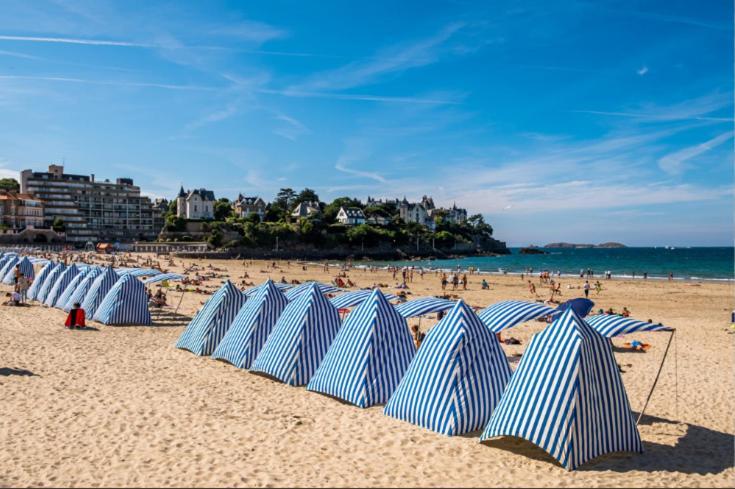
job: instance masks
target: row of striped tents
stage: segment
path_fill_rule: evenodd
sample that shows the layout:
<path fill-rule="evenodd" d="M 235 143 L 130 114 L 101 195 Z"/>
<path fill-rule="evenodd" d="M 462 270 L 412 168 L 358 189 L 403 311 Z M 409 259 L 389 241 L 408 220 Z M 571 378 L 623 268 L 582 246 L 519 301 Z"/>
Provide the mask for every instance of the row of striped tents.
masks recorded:
<path fill-rule="evenodd" d="M 622 335 L 638 332 L 645 332 L 672 331 L 672 329 L 661 324 L 655 324 L 617 315 L 600 314 L 588 317 L 584 320 L 602 335 L 609 338 Z"/>
<path fill-rule="evenodd" d="M 307 384 L 316 370 L 340 327 L 340 320 L 338 310 L 328 301 L 318 283 L 311 283 L 305 291 L 285 308 L 252 366 L 251 370 L 272 376 L 287 384 L 295 386 Z"/>
<path fill-rule="evenodd" d="M 554 322 L 533 338 L 481 437 L 481 441 L 502 436 L 518 437 L 529 441 L 547 452 L 565 468 L 572 470 L 592 459 L 609 452 L 642 452 L 642 446 L 624 387 L 608 340 L 587 324 L 570 308 Z"/>
<path fill-rule="evenodd" d="M 338 309 L 353 307 L 360 304 L 371 296 L 373 290 L 369 289 L 358 290 L 352 291 L 342 294 L 330 299 L 330 302 Z M 382 295 L 389 301 L 397 299 L 398 297 L 392 294 L 388 293 Z"/>
<path fill-rule="evenodd" d="M 77 287 L 84 279 L 94 268 L 87 267 L 79 272 L 68 284 L 61 293 L 55 301 L 54 306 L 58 308 L 63 309 L 66 304 L 73 293 Z"/>
<path fill-rule="evenodd" d="M 14 271 L 15 265 L 20 262 L 20 258 L 17 256 L 11 256 L 0 268 L 0 279 L 4 281 L 4 277 L 9 274 L 11 278 L 11 284 L 14 283 Z"/>
<path fill-rule="evenodd" d="M 492 305 L 481 311 L 478 316 L 483 323 L 489 327 L 492 331 L 497 333 L 525 322 L 554 314 L 557 310 L 544 304 L 515 300 L 507 300 Z"/>
<path fill-rule="evenodd" d="M 66 302 L 63 306 L 64 311 L 68 312 L 73 308 L 74 304 L 83 304 L 84 300 L 97 277 L 104 273 L 105 269 L 101 267 L 91 267 L 76 285 L 73 291 L 69 296 Z"/>
<path fill-rule="evenodd" d="M 93 316 L 94 320 L 107 325 L 127 325 L 131 324 L 142 325 L 150 325 L 152 321 L 148 306 L 148 298 L 144 284 L 132 274 L 127 274 L 120 277 L 103 299 Z"/>
<path fill-rule="evenodd" d="M 72 281 L 78 275 L 79 271 L 75 264 L 72 264 L 63 271 L 58 277 L 50 289 L 43 302 L 45 306 L 54 307 L 58 298 Z"/>
<path fill-rule="evenodd" d="M 52 272 L 56 265 L 52 262 L 49 262 L 43 266 L 43 267 L 36 276 L 31 284 L 27 293 L 28 300 L 35 300 L 43 284 L 50 273 Z"/>
<path fill-rule="evenodd" d="M 403 376 L 415 353 L 415 348 L 406 321 L 389 302 L 387 298 L 379 289 L 375 289 L 347 318 L 339 330 L 324 358 L 307 386 L 308 390 L 319 392 L 339 398 L 362 408 L 385 403 L 392 394 Z"/>
<path fill-rule="evenodd" d="M 305 292 L 311 289 L 311 285 L 316 285 L 321 292 L 323 294 L 339 292 L 341 290 L 331 285 L 325 284 L 319 282 L 307 281 L 291 289 L 286 292 L 286 297 L 291 301 L 296 299 Z"/>
<path fill-rule="evenodd" d="M 486 425 L 511 375 L 511 369 L 496 337 L 480 320 L 474 312 L 464 301 L 460 300 L 446 316 L 430 330 L 400 383 L 384 408 L 384 413 L 392 417 L 406 421 L 445 435 L 457 435 L 481 429 Z"/>
<path fill-rule="evenodd" d="M 208 300 L 188 325 L 177 341 L 176 347 L 188 350 L 198 355 L 209 355 L 214 351 L 232 323 L 240 309 L 247 299 L 245 295 L 228 280 Z"/>
<path fill-rule="evenodd" d="M 256 288 L 258 292 L 251 296 L 237 314 L 224 337 L 212 354 L 212 357 L 226 361 L 239 368 L 248 369 L 260 352 L 278 319 L 289 301 L 273 282 L 269 280 Z"/>
<path fill-rule="evenodd" d="M 27 278 L 32 280 L 35 275 L 33 268 L 33 265 L 26 255 L 21 260 L 14 264 L 7 272 L 3 278 L 3 283 L 7 285 L 13 285 L 15 282 L 15 268 L 16 266 L 20 267 L 20 272 Z"/>
<path fill-rule="evenodd" d="M 397 311 L 405 318 L 417 317 L 436 312 L 445 311 L 451 309 L 455 306 L 456 302 L 450 300 L 433 297 L 423 297 L 400 304 L 396 307 Z"/>
<path fill-rule="evenodd" d="M 54 268 L 48 275 L 44 281 L 36 297 L 37 302 L 45 303 L 46 299 L 54 285 L 60 276 L 65 272 L 67 267 L 63 263 L 58 263 Z"/>
<path fill-rule="evenodd" d="M 90 287 L 81 304 L 81 306 L 85 311 L 87 317 L 93 317 L 97 310 L 97 309 L 104 298 L 114 285 L 120 278 L 116 272 L 111 267 L 107 267 L 100 275 L 95 278 Z"/>

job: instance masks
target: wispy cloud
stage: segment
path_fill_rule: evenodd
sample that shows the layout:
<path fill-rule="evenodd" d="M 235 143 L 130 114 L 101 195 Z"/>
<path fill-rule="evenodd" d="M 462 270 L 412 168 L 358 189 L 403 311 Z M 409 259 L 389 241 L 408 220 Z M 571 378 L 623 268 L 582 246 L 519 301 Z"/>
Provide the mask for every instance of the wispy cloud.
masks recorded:
<path fill-rule="evenodd" d="M 454 99 L 443 99 L 430 97 L 392 96 L 369 94 L 336 93 L 330 92 L 310 92 L 290 89 L 284 90 L 263 88 L 258 90 L 260 93 L 287 97 L 300 98 L 315 98 L 350 101 L 361 101 L 397 104 L 441 105 L 456 105 L 462 102 Z"/>
<path fill-rule="evenodd" d="M 37 43 L 49 43 L 72 44 L 80 45 L 103 46 L 130 47 L 141 47 L 145 48 L 156 47 L 155 45 L 126 41 L 113 40 L 95 39 L 89 39 L 65 37 L 47 37 L 25 36 L 0 35 L 0 41 L 28 42 Z"/>
<path fill-rule="evenodd" d="M 637 70 L 636 69 L 636 73 L 640 76 L 644 76 L 645 75 L 649 72 L 649 68 L 645 65 L 643 66 Z"/>
<path fill-rule="evenodd" d="M 113 80 L 99 80 L 54 76 L 11 75 L 0 74 L 0 79 L 11 80 L 21 80 L 72 83 L 125 87 L 156 88 L 170 90 L 181 90 L 210 91 L 219 90 L 221 87 L 194 85 L 183 85 L 162 83 Z"/>
<path fill-rule="evenodd" d="M 727 117 L 712 116 L 710 114 L 733 106 L 732 95 L 718 92 L 694 98 L 677 103 L 664 106 L 658 106 L 650 104 L 641 106 L 627 110 L 616 111 L 596 110 L 574 110 L 570 112 L 620 117 L 624 117 L 638 119 L 643 122 L 660 122 L 693 120 L 730 122 L 734 119 Z"/>
<path fill-rule="evenodd" d="M 681 149 L 673 153 L 667 155 L 661 158 L 658 163 L 660 168 L 667 173 L 674 175 L 678 175 L 684 172 L 686 168 L 686 162 L 713 149 L 723 144 L 733 138 L 733 131 L 728 131 L 709 140 L 699 144 Z"/>
<path fill-rule="evenodd" d="M 462 23 L 453 23 L 448 25 L 436 34 L 428 38 L 420 40 L 410 44 L 392 47 L 379 53 L 372 59 L 353 62 L 339 68 L 316 74 L 302 84 L 291 87 L 292 91 L 301 92 L 340 90 L 357 87 L 372 83 L 385 74 L 400 72 L 434 63 L 439 59 L 441 46 L 459 31 L 465 25 Z"/>
<path fill-rule="evenodd" d="M 275 120 L 282 122 L 281 126 L 274 130 L 274 133 L 289 140 L 294 141 L 299 137 L 310 132 L 309 130 L 304 124 L 292 117 L 282 113 L 277 113 L 274 117 Z"/>

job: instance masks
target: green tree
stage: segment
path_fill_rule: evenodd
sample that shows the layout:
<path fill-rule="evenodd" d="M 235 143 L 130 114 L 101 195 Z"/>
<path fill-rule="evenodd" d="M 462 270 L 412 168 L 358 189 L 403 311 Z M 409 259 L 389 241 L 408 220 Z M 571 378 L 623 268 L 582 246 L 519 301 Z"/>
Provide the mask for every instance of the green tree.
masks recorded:
<path fill-rule="evenodd" d="M 233 210 L 229 199 L 225 198 L 221 198 L 215 202 L 213 211 L 214 215 L 214 219 L 217 221 L 224 221 L 233 214 Z"/>
<path fill-rule="evenodd" d="M 56 232 L 65 232 L 65 225 L 63 220 L 59 217 L 55 217 L 52 224 L 52 229 Z"/>
<path fill-rule="evenodd" d="M 308 188 L 304 188 L 296 197 L 292 205 L 296 205 L 302 202 L 316 202 L 316 203 L 320 202 L 319 197 L 313 189 Z"/>
<path fill-rule="evenodd" d="M 337 215 L 341 207 L 353 207 L 364 208 L 360 200 L 344 196 L 337 198 L 323 208 L 323 219 L 328 223 L 334 223 Z"/>
<path fill-rule="evenodd" d="M 11 192 L 19 192 L 20 186 L 17 180 L 13 178 L 0 178 L 0 190 L 3 190 Z"/>

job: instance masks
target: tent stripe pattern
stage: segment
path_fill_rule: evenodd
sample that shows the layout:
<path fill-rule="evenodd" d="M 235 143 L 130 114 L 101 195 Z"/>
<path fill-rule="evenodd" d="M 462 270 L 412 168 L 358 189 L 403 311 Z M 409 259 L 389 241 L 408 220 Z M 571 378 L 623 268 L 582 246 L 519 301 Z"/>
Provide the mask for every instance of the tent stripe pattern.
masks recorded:
<path fill-rule="evenodd" d="M 455 306 L 456 302 L 444 299 L 433 297 L 423 297 L 400 304 L 396 306 L 397 311 L 405 318 L 409 318 L 451 309 Z"/>
<path fill-rule="evenodd" d="M 430 330 L 396 390 L 385 406 L 384 413 L 391 416 L 449 436 L 462 434 L 480 429 L 485 426 L 500 398 L 511 374 L 511 369 L 496 337 L 479 319 L 469 306 L 460 299 L 448 315 Z"/>
<path fill-rule="evenodd" d="M 554 322 L 533 338 L 491 419 L 482 435 L 481 440 L 502 436 L 512 436 L 525 439 L 545 450 L 564 467 L 571 470 L 604 453 L 621 451 L 642 452 L 642 446 L 628 400 L 612 351 L 609 340 L 598 333 L 571 310 L 566 311 Z"/>
<path fill-rule="evenodd" d="M 69 312 L 75 303 L 83 304 L 85 298 L 96 278 L 103 273 L 103 269 L 98 267 L 90 267 L 86 274 L 78 284 L 70 295 L 67 301 L 63 306 L 63 311 Z"/>
<path fill-rule="evenodd" d="M 307 290 L 285 308 L 252 366 L 250 370 L 265 373 L 293 386 L 303 385 L 307 384 L 320 363 L 340 327 L 340 320 L 338 311 L 326 298 L 317 283 L 312 283 Z"/>
<path fill-rule="evenodd" d="M 198 355 L 210 355 L 216 348 L 229 328 L 240 309 L 247 300 L 246 296 L 228 280 L 211 297 L 194 317 L 177 341 L 177 348 L 186 349 Z"/>
<path fill-rule="evenodd" d="M 631 333 L 648 331 L 652 332 L 661 331 L 672 331 L 672 329 L 663 325 L 650 323 L 630 318 L 614 315 L 603 314 L 590 316 L 584 320 L 599 333 L 604 336 L 610 338 Z"/>
<path fill-rule="evenodd" d="M 0 270 L 1 270 L 6 266 L 8 262 L 14 258 L 17 260 L 17 254 L 13 253 L 5 253 L 0 260 Z"/>
<path fill-rule="evenodd" d="M 93 317 L 94 320 L 107 325 L 125 325 L 129 324 L 142 325 L 150 325 L 152 321 L 148 306 L 148 298 L 144 284 L 133 275 L 127 274 L 118 279 L 103 299 Z"/>
<path fill-rule="evenodd" d="M 301 284 L 291 289 L 286 292 L 286 297 L 291 301 L 295 300 L 302 295 L 305 291 L 310 290 L 311 285 L 314 284 L 318 285 L 320 291 L 323 294 L 338 292 L 341 290 L 331 285 L 315 282 L 310 281 Z"/>
<path fill-rule="evenodd" d="M 57 300 L 67 287 L 79 273 L 77 266 L 73 264 L 61 273 L 56 281 L 51 288 L 47 295 L 45 300 L 43 301 L 44 305 L 51 307 L 55 306 Z"/>
<path fill-rule="evenodd" d="M 183 275 L 178 274 L 174 273 L 164 273 L 152 276 L 144 280 L 143 279 L 144 284 L 148 284 L 161 282 L 166 281 L 176 281 L 184 279 Z"/>
<path fill-rule="evenodd" d="M 368 289 L 351 291 L 330 299 L 330 302 L 338 309 L 347 308 L 359 305 L 370 297 L 373 291 L 373 290 Z M 390 294 L 383 294 L 388 301 L 397 299 L 397 296 Z"/>
<path fill-rule="evenodd" d="M 214 352 L 211 357 L 227 361 L 239 368 L 249 368 L 261 350 L 283 310 L 288 305 L 288 298 L 269 280 L 258 288 L 257 293 L 250 297 L 234 319 L 227 332 Z"/>
<path fill-rule="evenodd" d="M 20 270 L 23 275 L 28 278 L 32 280 L 35 275 L 34 266 L 32 262 L 25 256 L 20 263 Z"/>
<path fill-rule="evenodd" d="M 290 284 L 287 284 L 274 282 L 275 287 L 279 289 L 280 291 L 285 292 L 285 291 L 293 288 L 294 286 Z M 259 286 L 253 287 L 245 291 L 245 294 L 248 298 L 256 294 L 264 284 L 260 284 Z"/>
<path fill-rule="evenodd" d="M 55 307 L 63 309 L 66 304 L 76 288 L 84 279 L 92 269 L 90 268 L 86 268 L 78 273 L 73 278 L 69 283 L 58 296 L 54 304 Z"/>
<path fill-rule="evenodd" d="M 478 315 L 481 321 L 489 327 L 494 332 L 499 332 L 525 322 L 557 313 L 556 309 L 543 304 L 514 300 L 507 300 L 492 305 L 481 311 Z"/>
<path fill-rule="evenodd" d="M 93 317 L 97 309 L 104 298 L 118 280 L 120 278 L 116 272 L 110 267 L 107 267 L 100 275 L 95 278 L 90 287 L 81 304 L 81 306 L 85 311 L 88 317 Z"/>
<path fill-rule="evenodd" d="M 44 303 L 51 290 L 58 279 L 64 272 L 66 270 L 66 266 L 60 262 L 49 274 L 42 285 L 40 289 L 36 298 L 38 302 Z"/>
<path fill-rule="evenodd" d="M 379 289 L 375 289 L 347 318 L 337 334 L 323 360 L 308 384 L 307 389 L 334 396 L 363 408 L 386 402 L 399 383 L 415 354 L 415 348 L 406 321 L 389 302 Z"/>
<path fill-rule="evenodd" d="M 29 261 L 27 257 L 25 257 L 15 263 L 11 266 L 1 280 L 4 284 L 11 285 L 15 284 L 15 266 L 20 264 L 20 270 L 23 275 L 29 279 L 33 279 L 34 273 L 33 264 Z"/>
<path fill-rule="evenodd" d="M 9 275 L 11 278 L 10 284 L 14 284 L 14 269 L 15 265 L 19 263 L 20 259 L 16 256 L 12 256 L 9 260 L 7 260 L 0 270 L 0 279 L 1 277 L 4 284 L 9 282 L 5 282 L 4 278 Z"/>
<path fill-rule="evenodd" d="M 53 270 L 57 266 L 52 262 L 48 262 L 34 279 L 29 288 L 27 295 L 30 300 L 35 300 L 43 284 L 48 276 Z"/>

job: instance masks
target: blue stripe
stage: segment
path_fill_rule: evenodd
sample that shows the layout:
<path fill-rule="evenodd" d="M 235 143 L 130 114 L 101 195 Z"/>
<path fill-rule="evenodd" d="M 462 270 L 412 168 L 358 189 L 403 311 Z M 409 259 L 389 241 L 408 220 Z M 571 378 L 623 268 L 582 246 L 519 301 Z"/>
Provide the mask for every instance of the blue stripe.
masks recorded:
<path fill-rule="evenodd" d="M 444 299 L 433 297 L 425 297 L 409 301 L 396 306 L 397 311 L 405 318 L 415 317 L 451 309 L 455 306 L 456 302 Z"/>
<path fill-rule="evenodd" d="M 557 310 L 543 304 L 512 300 L 497 303 L 490 306 L 479 313 L 478 316 L 482 322 L 488 326 L 494 332 L 499 332 L 525 322 L 554 314 Z"/>
<path fill-rule="evenodd" d="M 342 294 L 330 299 L 330 302 L 338 309 L 353 307 L 359 305 L 370 297 L 373 290 L 367 289 L 352 291 Z M 384 294 L 384 296 L 388 301 L 397 299 L 397 296 L 390 294 Z"/>
<path fill-rule="evenodd" d="M 481 436 L 481 440 L 502 436 L 514 436 L 528 440 L 546 451 L 564 467 L 571 470 L 602 454 L 617 451 L 642 452 L 642 445 L 608 338 L 602 336 L 569 309 L 532 339 L 500 402 Z"/>
<path fill-rule="evenodd" d="M 631 333 L 648 331 L 652 332 L 663 331 L 671 331 L 671 329 L 660 324 L 655 324 L 621 316 L 604 314 L 590 316 L 585 319 L 587 323 L 604 336 L 610 338 Z"/>

